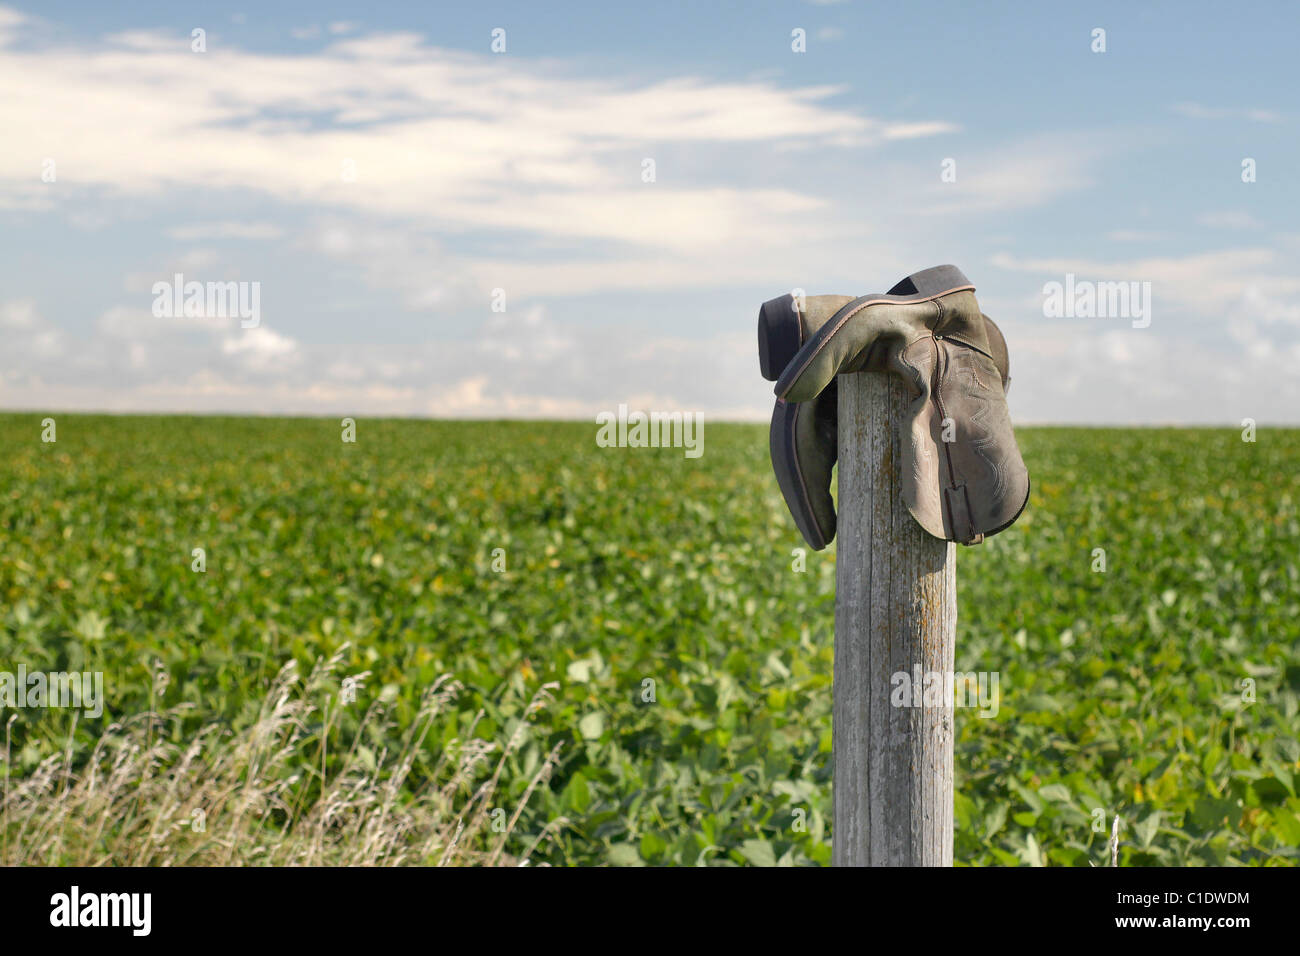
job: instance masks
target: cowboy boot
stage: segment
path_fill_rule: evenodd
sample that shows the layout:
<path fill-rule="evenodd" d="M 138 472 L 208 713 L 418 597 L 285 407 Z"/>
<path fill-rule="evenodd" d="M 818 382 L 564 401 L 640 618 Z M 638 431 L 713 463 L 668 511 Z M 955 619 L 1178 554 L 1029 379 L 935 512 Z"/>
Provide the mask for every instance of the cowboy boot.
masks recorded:
<path fill-rule="evenodd" d="M 973 286 L 955 266 L 940 266 L 909 276 L 888 293 L 863 296 L 845 303 L 804 340 L 779 377 L 775 390 L 779 400 L 800 405 L 824 395 L 838 374 L 883 368 L 903 378 L 913 396 L 908 411 L 908 434 L 901 443 L 903 500 L 919 525 L 936 537 L 972 545 L 1008 526 L 1020 515 L 1029 495 L 1029 478 L 1015 442 L 1003 389 L 995 384 L 1005 380 L 1005 343 L 999 333 L 992 335 L 975 299 Z M 778 481 L 810 480 L 798 472 L 801 458 L 799 415 L 791 414 L 790 427 L 795 436 L 794 473 L 783 478 L 778 466 Z M 805 490 L 820 540 L 828 541 L 824 500 Z M 771 341 L 768 352 L 765 371 L 772 371 Z M 995 354 L 1000 351 L 1004 366 L 1000 369 Z M 787 344 L 789 337 L 772 339 Z"/>
<path fill-rule="evenodd" d="M 780 489 L 799 531 L 814 550 L 824 550 L 836 533 L 836 513 L 830 490 L 832 470 L 837 460 L 838 405 L 836 379 L 812 401 L 792 404 L 778 398 L 772 417 L 769 440 L 771 458 Z M 760 362 L 763 375 L 773 381 L 806 339 L 852 296 L 822 296 L 809 298 L 804 309 L 800 311 L 790 295 L 765 302 L 760 312 Z M 1009 366 L 1005 340 L 995 323 L 985 315 L 984 319 L 992 352 L 1005 392 L 1009 386 Z"/>
<path fill-rule="evenodd" d="M 834 382 L 809 402 L 790 403 L 778 398 L 774 409 L 769 436 L 771 460 L 784 499 L 800 533 L 814 550 L 823 550 L 834 537 L 836 525 L 835 507 L 830 491 L 832 471 L 837 459 L 837 389 Z M 827 295 L 807 297 L 800 302 L 788 294 L 764 303 L 759 315 L 759 346 L 761 374 L 774 382 L 805 341 L 847 303 L 853 301 L 853 296 Z"/>

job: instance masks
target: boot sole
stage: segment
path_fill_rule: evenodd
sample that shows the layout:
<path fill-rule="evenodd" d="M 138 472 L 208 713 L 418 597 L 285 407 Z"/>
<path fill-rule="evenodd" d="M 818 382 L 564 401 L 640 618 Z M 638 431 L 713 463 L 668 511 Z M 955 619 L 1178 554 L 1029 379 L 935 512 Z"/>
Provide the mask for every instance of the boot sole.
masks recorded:
<path fill-rule="evenodd" d="M 803 403 L 789 403 L 778 401 L 775 407 L 769 433 L 770 453 L 775 476 L 789 507 L 792 502 L 797 505 L 789 508 L 791 516 L 805 541 L 816 551 L 823 550 L 829 543 L 816 522 L 796 451 L 798 423 L 800 414 L 811 414 L 811 408 L 805 408 Z"/>

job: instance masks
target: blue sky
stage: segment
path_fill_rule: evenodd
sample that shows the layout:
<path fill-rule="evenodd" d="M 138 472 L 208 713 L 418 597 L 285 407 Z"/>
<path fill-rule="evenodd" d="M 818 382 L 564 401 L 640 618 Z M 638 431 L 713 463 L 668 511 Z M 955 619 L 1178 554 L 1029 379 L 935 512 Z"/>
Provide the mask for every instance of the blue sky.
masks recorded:
<path fill-rule="evenodd" d="M 771 386 L 759 378 L 753 329 L 759 302 L 798 287 L 812 294 L 881 292 L 905 274 L 940 262 L 961 265 L 1010 341 L 1013 415 L 1018 422 L 1296 422 L 1300 417 L 1300 227 L 1297 223 L 1300 114 L 1293 51 L 1300 13 L 1294 5 L 1124 4 L 564 4 L 296 4 L 292 5 L 0 3 L 0 216 L 8 254 L 0 260 L 0 406 L 8 408 L 587 418 L 619 404 L 757 421 L 771 412 Z M 1137 329 L 1126 318 L 1048 318 L 1042 287 L 1071 273 L 1081 280 L 1151 282 L 1151 325 Z M 259 283 L 262 322 L 154 316 L 152 285 L 179 272 L 188 280 Z M 506 30 L 506 52 L 490 52 L 492 29 Z M 206 30 L 206 52 L 191 51 L 192 29 Z M 793 29 L 806 31 L 806 53 L 791 51 Z M 1106 30 L 1106 52 L 1092 52 L 1094 28 Z M 1256 182 L 1241 181 L 1244 158 L 1256 161 Z M 493 289 L 505 290 L 505 312 L 492 311 Z M 642 181 L 643 160 L 654 159 L 655 181 Z M 956 181 L 941 181 L 943 161 L 953 160 Z"/>

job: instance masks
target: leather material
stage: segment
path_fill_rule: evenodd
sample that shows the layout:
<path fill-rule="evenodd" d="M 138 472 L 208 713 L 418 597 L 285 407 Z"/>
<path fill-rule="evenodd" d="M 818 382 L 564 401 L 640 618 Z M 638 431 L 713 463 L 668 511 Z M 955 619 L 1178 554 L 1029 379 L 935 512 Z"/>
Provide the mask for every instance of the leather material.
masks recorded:
<path fill-rule="evenodd" d="M 790 403 L 778 400 L 772 417 L 769 439 L 772 464 L 788 508 L 801 534 L 814 550 L 822 550 L 833 540 L 836 529 L 836 512 L 830 490 L 833 470 L 837 458 L 838 398 L 835 382 L 810 402 Z"/>
<path fill-rule="evenodd" d="M 770 455 L 781 492 L 801 534 L 814 550 L 823 550 L 835 536 L 836 514 L 830 490 L 832 473 L 837 457 L 838 397 L 834 381 L 810 402 L 792 403 L 776 401 L 769 434 Z M 762 304 L 758 323 L 760 366 L 763 376 L 775 381 L 804 342 L 854 297 L 838 295 L 811 296 L 798 302 L 789 294 Z"/>
<path fill-rule="evenodd" d="M 806 297 L 798 302 L 791 293 L 765 302 L 761 307 L 758 324 L 758 336 L 761 374 L 770 381 L 775 382 L 805 342 L 845 305 L 853 300 L 853 296 L 825 295 Z"/>
<path fill-rule="evenodd" d="M 998 326 L 979 311 L 972 284 L 953 266 L 941 266 L 909 276 L 884 295 L 808 297 L 802 311 L 789 295 L 770 301 L 759 311 L 760 363 L 765 378 L 779 377 L 770 440 L 773 465 L 784 497 L 805 540 L 820 551 L 835 537 L 835 514 L 830 492 L 831 471 L 836 461 L 837 398 L 834 377 L 842 373 L 873 369 L 898 375 L 912 393 L 902 443 L 902 495 L 909 512 L 931 535 L 972 545 L 1012 524 L 1029 498 L 1029 478 L 1015 442 L 1004 397 L 1010 382 L 1007 344 Z"/>

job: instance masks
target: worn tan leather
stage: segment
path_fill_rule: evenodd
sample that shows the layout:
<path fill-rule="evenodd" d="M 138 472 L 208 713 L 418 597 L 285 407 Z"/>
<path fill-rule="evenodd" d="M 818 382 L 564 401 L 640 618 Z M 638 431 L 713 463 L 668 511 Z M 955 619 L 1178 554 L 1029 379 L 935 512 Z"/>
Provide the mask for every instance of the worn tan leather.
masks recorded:
<path fill-rule="evenodd" d="M 844 297 L 811 297 L 798 325 L 800 348 L 780 372 L 771 438 L 773 462 L 785 498 L 804 536 L 814 548 L 825 547 L 834 534 L 835 519 L 828 486 L 837 451 L 826 444 L 836 375 L 874 369 L 899 376 L 912 394 L 902 436 L 902 496 L 911 514 L 931 535 L 972 545 L 1014 523 L 1028 499 L 1029 478 L 1015 440 L 1004 396 L 1010 377 L 1006 344 L 1000 330 L 980 312 L 971 283 L 953 266 L 942 266 L 909 276 L 888 293 L 844 301 Z M 765 375 L 788 353 L 790 332 L 780 346 L 764 351 L 764 319 L 760 317 L 760 347 Z M 825 316 L 828 307 L 837 304 L 834 314 Z"/>

